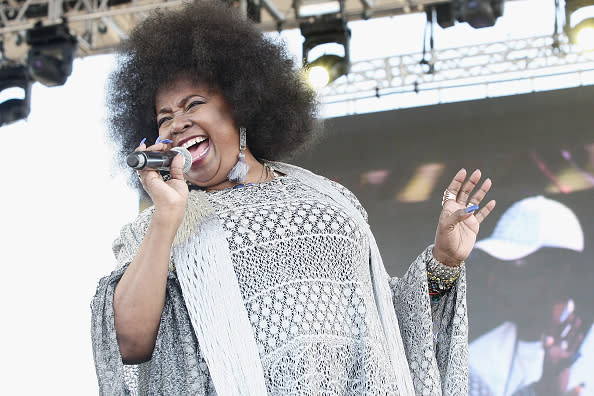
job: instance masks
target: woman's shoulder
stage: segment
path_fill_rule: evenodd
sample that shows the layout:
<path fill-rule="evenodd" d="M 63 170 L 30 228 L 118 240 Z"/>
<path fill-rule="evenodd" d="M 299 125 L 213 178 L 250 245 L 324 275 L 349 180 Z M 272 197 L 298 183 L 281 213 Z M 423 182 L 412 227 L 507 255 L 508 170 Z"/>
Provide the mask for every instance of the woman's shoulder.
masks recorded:
<path fill-rule="evenodd" d="M 327 178 L 324 176 L 319 176 L 326 180 L 339 192 L 346 198 L 347 198 L 352 205 L 360 212 L 365 220 L 366 221 L 368 220 L 368 216 L 365 209 L 359 200 L 353 192 L 349 189 L 337 181 Z"/>
<path fill-rule="evenodd" d="M 121 227 L 118 237 L 113 241 L 112 248 L 114 255 L 118 260 L 118 267 L 119 267 L 130 261 L 140 245 L 148 228 L 154 210 L 154 206 L 149 206 L 138 214 L 136 218 Z"/>
<path fill-rule="evenodd" d="M 126 224 L 121 228 L 120 235 L 123 233 L 131 233 L 135 234 L 140 233 L 144 234 L 149 224 L 154 211 L 154 206 L 150 205 L 140 210 L 136 217 Z"/>
<path fill-rule="evenodd" d="M 277 162 L 273 164 L 274 168 L 282 172 L 295 177 L 306 184 L 312 184 L 307 182 L 313 180 L 314 180 L 316 184 L 320 183 L 326 186 L 330 189 L 337 192 L 348 201 L 348 203 L 354 207 L 363 217 L 367 221 L 368 217 L 366 211 L 354 193 L 349 189 L 337 181 L 323 175 L 315 173 L 307 169 L 295 165 Z"/>

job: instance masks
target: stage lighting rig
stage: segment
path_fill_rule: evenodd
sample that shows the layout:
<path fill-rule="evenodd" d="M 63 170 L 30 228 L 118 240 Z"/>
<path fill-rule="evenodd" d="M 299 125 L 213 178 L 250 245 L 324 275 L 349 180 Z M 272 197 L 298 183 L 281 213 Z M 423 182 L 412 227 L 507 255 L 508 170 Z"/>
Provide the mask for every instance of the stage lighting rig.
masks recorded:
<path fill-rule="evenodd" d="M 594 50 L 594 1 L 580 0 L 565 0 L 565 24 L 564 28 L 570 42 L 585 51 Z"/>
<path fill-rule="evenodd" d="M 455 21 L 462 22 L 466 22 L 471 26 L 476 29 L 493 26 L 498 18 L 503 15 L 504 5 L 504 0 L 453 0 L 450 2 L 437 4 L 434 6 L 437 14 L 437 22 L 443 29 L 454 25 Z"/>
<path fill-rule="evenodd" d="M 13 64 L 0 65 L 0 93 L 3 97 L 7 94 L 12 94 L 12 97 L 3 101 L 0 105 L 0 126 L 12 123 L 25 118 L 30 114 L 30 101 L 31 81 L 26 69 L 25 65 Z M 20 95 L 14 95 L 17 91 Z"/>
<path fill-rule="evenodd" d="M 303 22 L 300 25 L 301 34 L 304 38 L 303 45 L 303 65 L 306 72 L 309 83 L 315 88 L 320 88 L 330 83 L 339 77 L 348 74 L 350 67 L 350 62 L 349 47 L 351 32 L 346 23 L 346 19 L 341 16 L 327 16 L 315 18 L 311 21 Z"/>
<path fill-rule="evenodd" d="M 72 66 L 77 46 L 77 41 L 76 37 L 70 34 L 68 27 L 65 22 L 58 24 L 43 26 L 38 22 L 33 28 L 26 31 L 26 41 L 30 48 L 28 54 L 27 62 L 28 70 L 33 79 L 49 87 L 63 85 L 72 72 Z"/>

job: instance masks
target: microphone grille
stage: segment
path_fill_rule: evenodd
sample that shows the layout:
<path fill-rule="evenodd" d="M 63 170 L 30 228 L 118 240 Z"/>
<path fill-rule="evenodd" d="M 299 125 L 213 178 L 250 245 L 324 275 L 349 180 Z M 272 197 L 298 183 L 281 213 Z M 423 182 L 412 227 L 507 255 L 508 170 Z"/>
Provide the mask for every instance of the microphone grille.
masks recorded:
<path fill-rule="evenodd" d="M 186 149 L 182 147 L 175 147 L 171 149 L 172 151 L 179 152 L 184 158 L 183 173 L 187 173 L 190 169 L 192 164 L 192 157 L 189 151 Z"/>

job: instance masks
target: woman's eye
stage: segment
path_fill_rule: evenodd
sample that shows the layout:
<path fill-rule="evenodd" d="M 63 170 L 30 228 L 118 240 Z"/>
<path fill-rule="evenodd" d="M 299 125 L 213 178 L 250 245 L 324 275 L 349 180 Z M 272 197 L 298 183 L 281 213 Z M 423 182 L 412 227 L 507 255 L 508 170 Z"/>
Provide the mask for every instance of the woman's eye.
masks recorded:
<path fill-rule="evenodd" d="M 190 111 L 189 110 L 198 106 L 205 103 L 202 101 L 196 100 L 191 102 L 190 102 L 186 108 L 186 111 Z"/>
<path fill-rule="evenodd" d="M 163 117 L 157 121 L 158 127 L 159 128 L 160 128 L 167 122 L 172 119 L 169 117 Z"/>

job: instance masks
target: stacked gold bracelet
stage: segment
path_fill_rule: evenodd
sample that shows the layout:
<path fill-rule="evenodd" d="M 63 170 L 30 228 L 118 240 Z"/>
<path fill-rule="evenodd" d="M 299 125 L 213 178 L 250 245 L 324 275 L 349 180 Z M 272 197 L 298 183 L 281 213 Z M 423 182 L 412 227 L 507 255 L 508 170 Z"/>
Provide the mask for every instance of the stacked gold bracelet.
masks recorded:
<path fill-rule="evenodd" d="M 427 263 L 427 273 L 429 292 L 430 297 L 433 303 L 439 301 L 442 296 L 450 290 L 459 277 L 464 263 L 464 261 L 460 266 L 452 267 L 445 265 L 440 262 L 431 255 L 431 259 Z"/>

